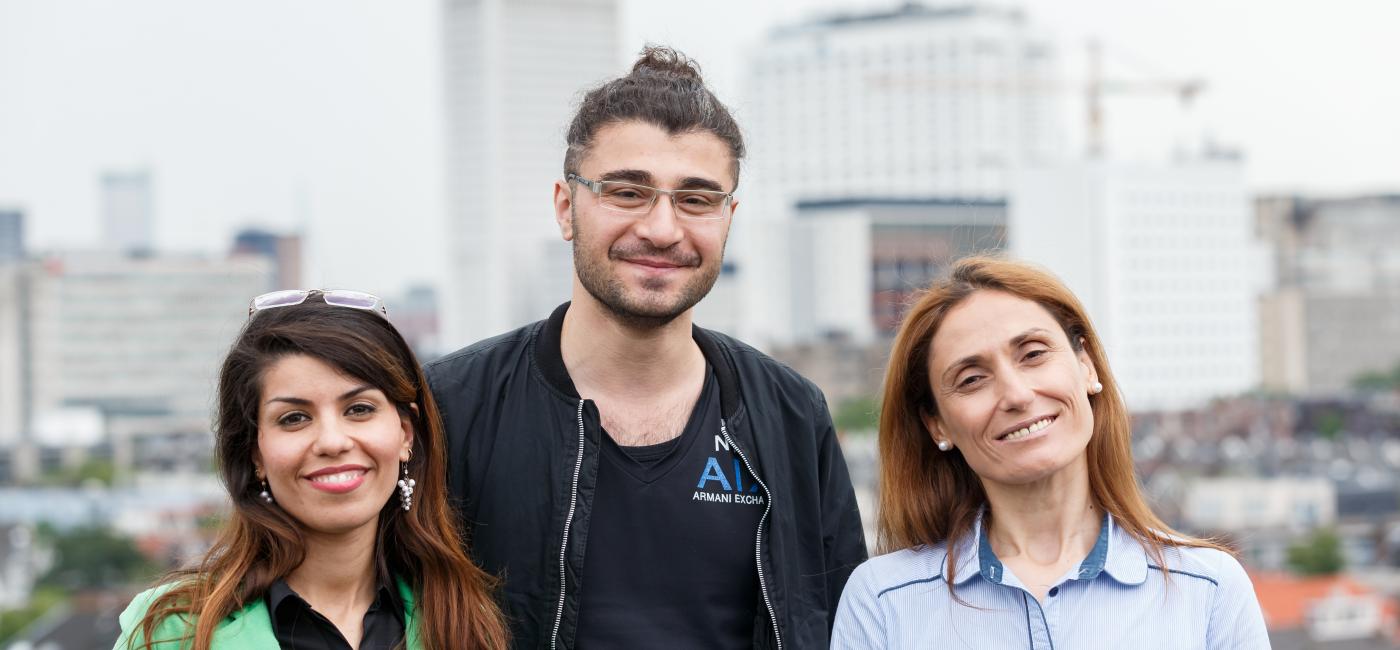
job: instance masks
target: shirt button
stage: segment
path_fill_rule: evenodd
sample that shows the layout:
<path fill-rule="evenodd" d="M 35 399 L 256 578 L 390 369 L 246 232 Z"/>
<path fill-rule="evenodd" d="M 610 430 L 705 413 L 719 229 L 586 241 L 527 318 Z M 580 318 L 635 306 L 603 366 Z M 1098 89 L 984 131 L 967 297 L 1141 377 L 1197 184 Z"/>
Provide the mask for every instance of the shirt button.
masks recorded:
<path fill-rule="evenodd" d="M 1059 591 L 1058 587 L 1053 587 L 1049 590 L 1048 595 L 1051 597 L 1056 597 Z"/>

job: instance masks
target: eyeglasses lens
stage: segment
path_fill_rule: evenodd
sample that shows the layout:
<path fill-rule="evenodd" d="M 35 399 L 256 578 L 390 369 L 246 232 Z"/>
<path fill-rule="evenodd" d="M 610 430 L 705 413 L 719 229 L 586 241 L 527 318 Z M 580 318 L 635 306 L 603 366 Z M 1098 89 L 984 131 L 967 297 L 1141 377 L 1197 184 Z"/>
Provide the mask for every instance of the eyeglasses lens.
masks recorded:
<path fill-rule="evenodd" d="M 254 308 L 259 310 L 276 307 L 295 305 L 305 301 L 308 292 L 301 290 L 286 290 L 265 294 L 257 297 L 254 302 Z"/>
<path fill-rule="evenodd" d="M 364 309 L 375 309 L 380 303 L 378 298 L 370 294 L 353 291 L 332 291 L 322 294 L 325 302 L 332 305 Z"/>

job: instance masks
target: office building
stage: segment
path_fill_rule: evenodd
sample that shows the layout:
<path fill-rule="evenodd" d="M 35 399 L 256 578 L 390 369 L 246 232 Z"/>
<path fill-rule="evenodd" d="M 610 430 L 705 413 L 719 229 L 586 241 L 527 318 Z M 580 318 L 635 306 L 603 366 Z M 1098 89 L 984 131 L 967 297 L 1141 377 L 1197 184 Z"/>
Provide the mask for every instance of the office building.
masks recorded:
<path fill-rule="evenodd" d="M 190 255 L 133 256 L 111 253 L 75 253 L 48 257 L 27 270 L 27 302 L 23 306 L 29 360 L 26 378 L 29 426 L 37 444 L 84 443 L 93 435 L 92 414 L 96 414 L 97 435 L 122 437 L 208 431 L 217 368 L 247 316 L 247 300 L 267 287 L 272 264 L 257 257 L 214 259 Z"/>
<path fill-rule="evenodd" d="M 935 196 L 998 200 L 1005 197 L 1009 172 L 1021 164 L 1050 162 L 1060 155 L 1055 53 L 1050 38 L 1018 11 L 985 7 L 932 8 L 910 3 L 888 12 L 831 17 L 775 29 L 753 57 L 745 104 L 746 128 L 751 135 L 755 167 L 762 166 L 765 179 L 809 200 L 871 195 L 921 198 Z"/>
<path fill-rule="evenodd" d="M 619 18 L 617 0 L 445 0 L 441 6 L 446 130 L 448 284 L 443 294 L 447 316 L 442 345 L 451 349 L 543 317 L 570 294 L 572 264 L 570 247 L 561 240 L 553 217 L 552 182 L 561 178 L 567 124 L 583 89 L 621 72 L 618 63 Z"/>

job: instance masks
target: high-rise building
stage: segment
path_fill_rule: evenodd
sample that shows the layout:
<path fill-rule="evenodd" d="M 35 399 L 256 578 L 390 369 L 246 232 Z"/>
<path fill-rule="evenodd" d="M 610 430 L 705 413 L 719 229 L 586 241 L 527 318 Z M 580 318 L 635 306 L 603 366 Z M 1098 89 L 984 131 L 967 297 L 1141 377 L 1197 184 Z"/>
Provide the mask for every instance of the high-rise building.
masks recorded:
<path fill-rule="evenodd" d="M 820 19 L 775 30 L 753 57 L 745 104 L 746 129 L 751 135 L 754 167 L 762 167 L 764 179 L 808 200 L 870 195 L 921 198 L 936 196 L 999 200 L 1005 197 L 1010 172 L 1023 163 L 1048 163 L 1060 156 L 1056 62 L 1052 41 L 1017 10 L 973 6 L 935 9 L 909 2 L 892 11 Z"/>
<path fill-rule="evenodd" d="M 294 289 L 301 288 L 302 264 L 301 236 L 297 234 L 280 234 L 254 228 L 240 230 L 235 236 L 231 255 L 258 255 L 273 261 L 274 270 L 268 290 Z"/>
<path fill-rule="evenodd" d="M 571 253 L 553 221 L 552 182 L 563 177 L 564 135 L 581 90 L 618 73 L 619 16 L 616 0 L 444 0 L 442 7 L 444 89 L 446 120 L 448 286 L 443 289 L 447 316 L 441 344 L 451 349 L 546 316 L 552 307 L 568 298 L 571 284 Z"/>
<path fill-rule="evenodd" d="M 138 251 L 142 252 L 154 250 L 154 204 L 151 172 L 143 167 L 126 170 L 108 170 L 101 175 L 101 207 L 103 238 L 104 245 L 110 249 L 127 252 Z"/>
<path fill-rule="evenodd" d="M 1020 172 L 1010 198 L 1009 233 L 1012 254 L 1052 269 L 1079 297 L 1092 318 L 1129 405 L 1133 410 L 1177 410 L 1256 388 L 1259 382 L 1257 297 L 1266 283 L 1263 249 L 1255 239 L 1241 162 L 1229 158 L 1157 164 L 1134 164 L 1092 161 L 1073 163 Z"/>
<path fill-rule="evenodd" d="M 1005 201 L 1010 174 L 1020 166 L 1058 161 L 1063 149 L 1059 108 L 1063 101 L 1053 40 L 1018 10 L 976 6 L 935 8 L 908 2 L 893 10 L 821 18 L 775 29 L 751 57 L 743 102 L 737 107 L 752 152 L 740 190 L 741 206 L 733 245 L 746 320 L 740 335 L 759 344 L 787 343 L 802 329 L 795 304 L 774 297 L 790 295 L 797 252 L 792 230 L 798 202 L 878 199 L 991 202 Z"/>
<path fill-rule="evenodd" d="M 1297 394 L 1327 395 L 1346 391 L 1367 373 L 1390 373 L 1400 364 L 1400 222 L 1400 195 L 1380 195 L 1322 199 L 1293 196 L 1264 196 L 1255 202 L 1257 228 L 1273 252 L 1275 286 L 1261 300 L 1261 371 L 1265 388 Z"/>
<path fill-rule="evenodd" d="M 0 264 L 16 261 L 24 258 L 26 250 L 24 240 L 24 212 L 17 208 L 0 206 Z"/>

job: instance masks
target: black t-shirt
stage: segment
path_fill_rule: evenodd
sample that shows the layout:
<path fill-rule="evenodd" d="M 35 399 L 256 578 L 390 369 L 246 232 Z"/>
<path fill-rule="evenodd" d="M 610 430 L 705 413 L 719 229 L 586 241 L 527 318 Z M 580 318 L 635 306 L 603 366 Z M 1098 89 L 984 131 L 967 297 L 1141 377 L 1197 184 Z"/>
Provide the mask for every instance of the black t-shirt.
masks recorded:
<path fill-rule="evenodd" d="M 668 442 L 642 447 L 620 447 L 605 434 L 580 588 L 580 611 L 576 646 L 582 650 L 613 648 L 723 649 L 752 647 L 759 592 L 754 544 L 758 523 L 766 505 L 765 495 L 721 436 L 719 392 L 713 373 L 707 369 L 705 385 L 682 435 Z"/>

